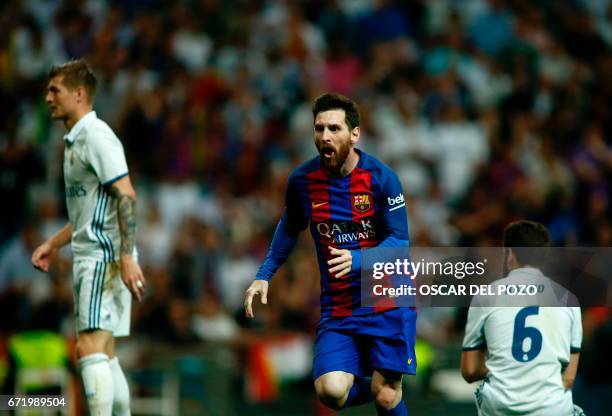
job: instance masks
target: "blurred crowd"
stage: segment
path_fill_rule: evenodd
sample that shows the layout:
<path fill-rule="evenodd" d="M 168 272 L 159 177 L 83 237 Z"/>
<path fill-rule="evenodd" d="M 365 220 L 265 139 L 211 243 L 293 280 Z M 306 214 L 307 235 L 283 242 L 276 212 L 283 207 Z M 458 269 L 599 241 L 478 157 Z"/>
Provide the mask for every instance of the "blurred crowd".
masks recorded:
<path fill-rule="evenodd" d="M 360 147 L 390 165 L 399 175 L 406 193 L 412 245 L 499 245 L 502 229 L 512 219 L 529 218 L 547 224 L 556 245 L 612 246 L 612 0 L 254 0 L 6 0 L 0 6 L 0 234 L 0 314 L 14 318 L 0 321 L 0 332 L 48 322 L 68 335 L 71 329 L 70 249 L 64 250 L 48 276 L 34 271 L 29 263 L 32 249 L 66 222 L 61 166 L 63 126 L 50 120 L 43 99 L 49 65 L 85 56 L 97 71 L 100 83 L 94 111 L 111 125 L 123 143 L 138 196 L 140 261 L 148 281 L 148 296 L 135 310 L 133 331 L 136 336 L 176 343 L 239 339 L 253 328 L 313 333 L 318 317 L 318 276 L 311 242 L 305 233 L 289 262 L 272 281 L 269 305 L 256 310 L 256 322 L 245 322 L 241 308 L 244 290 L 253 279 L 283 208 L 286 177 L 299 163 L 316 155 L 312 135 L 311 101 L 324 90 L 342 93 L 359 102 L 362 118 Z M 420 334 L 434 345 L 462 337 L 461 313 L 453 310 L 422 314 Z M 609 310 L 585 311 L 585 344 L 600 331 L 612 332 Z"/>

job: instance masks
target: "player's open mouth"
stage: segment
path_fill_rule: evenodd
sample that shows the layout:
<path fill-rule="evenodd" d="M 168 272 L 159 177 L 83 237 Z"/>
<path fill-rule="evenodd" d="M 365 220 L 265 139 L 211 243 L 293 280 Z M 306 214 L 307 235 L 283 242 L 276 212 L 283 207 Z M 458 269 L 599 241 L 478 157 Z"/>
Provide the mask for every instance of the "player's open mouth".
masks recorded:
<path fill-rule="evenodd" d="M 321 154 L 326 158 L 329 159 L 333 156 L 334 152 L 335 151 L 331 148 L 324 148 L 321 150 Z"/>

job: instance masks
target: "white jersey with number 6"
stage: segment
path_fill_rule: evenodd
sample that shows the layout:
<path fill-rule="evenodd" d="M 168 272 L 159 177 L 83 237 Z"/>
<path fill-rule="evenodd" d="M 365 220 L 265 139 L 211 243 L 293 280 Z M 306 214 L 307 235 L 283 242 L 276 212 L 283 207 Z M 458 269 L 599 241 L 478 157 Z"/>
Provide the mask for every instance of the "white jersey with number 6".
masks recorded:
<path fill-rule="evenodd" d="M 571 390 L 564 389 L 562 378 L 562 370 L 569 362 L 571 353 L 580 351 L 582 336 L 581 314 L 579 307 L 542 307 L 538 306 L 510 307 L 471 307 L 469 311 L 465 337 L 463 343 L 463 350 L 487 349 L 486 365 L 490 372 L 475 392 L 479 414 L 486 416 L 515 414 L 572 416 L 574 409 Z M 526 274 L 540 274 L 539 278 L 545 278 L 538 269 L 522 268 L 512 271 L 506 280 L 521 279 Z"/>

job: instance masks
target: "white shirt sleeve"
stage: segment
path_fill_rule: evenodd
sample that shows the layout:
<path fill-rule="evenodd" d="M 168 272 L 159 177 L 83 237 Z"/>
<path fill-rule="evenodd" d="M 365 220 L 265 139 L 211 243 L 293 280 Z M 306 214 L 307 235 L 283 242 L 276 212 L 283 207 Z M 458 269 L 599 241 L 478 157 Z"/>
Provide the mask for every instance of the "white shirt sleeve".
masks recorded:
<path fill-rule="evenodd" d="M 484 332 L 484 326 L 489 308 L 481 307 L 469 307 L 468 316 L 465 334 L 462 347 L 464 351 L 468 350 L 483 349 L 486 343 Z"/>
<path fill-rule="evenodd" d="M 101 129 L 96 129 L 88 134 L 86 148 L 86 157 L 100 181 L 104 185 L 109 185 L 128 174 L 127 164 L 122 144 L 118 138 L 110 131 L 105 131 Z"/>
<path fill-rule="evenodd" d="M 572 353 L 581 352 L 582 334 L 582 329 L 581 312 L 580 308 L 576 307 L 571 307 L 572 321 L 571 335 L 570 352 Z"/>

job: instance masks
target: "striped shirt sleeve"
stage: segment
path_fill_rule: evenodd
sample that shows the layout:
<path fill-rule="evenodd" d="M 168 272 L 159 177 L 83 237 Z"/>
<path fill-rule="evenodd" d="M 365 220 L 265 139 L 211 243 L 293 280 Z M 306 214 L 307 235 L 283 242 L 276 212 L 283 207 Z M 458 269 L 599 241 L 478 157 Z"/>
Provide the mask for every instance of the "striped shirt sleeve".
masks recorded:
<path fill-rule="evenodd" d="M 95 172 L 99 180 L 104 185 L 109 187 L 112 183 L 128 174 L 128 169 L 123 147 L 118 138 L 110 131 L 106 131 L 102 129 L 96 129 L 87 135 L 86 153 L 87 161 Z"/>

